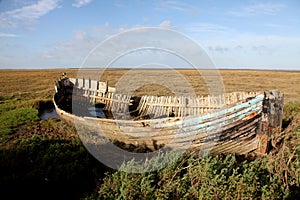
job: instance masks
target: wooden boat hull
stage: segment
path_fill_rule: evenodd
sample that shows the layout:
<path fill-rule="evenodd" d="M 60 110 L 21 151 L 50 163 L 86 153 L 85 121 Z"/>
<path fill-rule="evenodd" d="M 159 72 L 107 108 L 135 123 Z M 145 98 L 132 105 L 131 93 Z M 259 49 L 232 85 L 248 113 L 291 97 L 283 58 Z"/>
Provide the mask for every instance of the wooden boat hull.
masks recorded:
<path fill-rule="evenodd" d="M 126 144 L 145 147 L 154 151 L 162 148 L 167 149 L 201 151 L 208 151 L 214 153 L 228 153 L 245 154 L 259 149 L 265 154 L 268 145 L 261 142 L 269 139 L 273 128 L 281 127 L 283 98 L 282 94 L 271 91 L 269 97 L 265 94 L 243 93 L 226 96 L 202 98 L 174 97 L 163 98 L 159 97 L 142 97 L 138 106 L 139 113 L 148 114 L 155 113 L 151 119 L 135 119 L 130 116 L 126 116 L 130 102 L 132 101 L 130 97 L 125 95 L 115 94 L 115 89 L 106 84 L 89 80 L 89 88 L 84 88 L 86 84 L 84 80 L 76 80 L 73 91 L 68 91 L 67 94 L 73 101 L 73 113 L 80 113 L 78 114 L 71 114 L 58 105 L 56 95 L 53 99 L 56 111 L 60 118 L 69 123 L 74 124 L 81 139 L 85 143 L 89 143 L 95 145 L 104 145 L 113 141 L 117 141 Z M 85 103 L 94 102 L 98 100 L 105 103 L 106 108 L 115 113 L 115 118 L 101 118 L 85 116 L 75 109 L 87 108 Z M 176 110 L 175 116 L 169 117 L 158 117 L 166 115 L 169 110 Z M 119 118 L 117 113 L 121 110 L 123 115 Z M 222 103 L 229 98 L 229 104 Z M 278 99 L 273 99 L 274 95 L 278 95 Z M 82 104 L 76 104 L 79 102 L 85 102 Z M 211 102 L 217 102 L 215 106 Z M 232 103 L 232 99 L 237 103 Z"/>
<path fill-rule="evenodd" d="M 228 108 L 207 115 L 192 117 L 182 117 L 158 119 L 133 121 L 135 120 L 120 120 L 85 117 L 80 117 L 69 113 L 61 109 L 55 104 L 56 111 L 61 119 L 73 124 L 77 124 L 77 127 L 94 127 L 93 132 L 97 131 L 100 137 L 104 137 L 112 141 L 119 141 L 128 144 L 132 144 L 136 146 L 145 146 L 152 150 L 156 150 L 162 147 L 167 147 L 173 149 L 185 149 L 188 144 L 190 150 L 209 150 L 216 153 L 233 153 L 244 154 L 257 149 L 258 143 L 256 136 L 256 132 L 259 126 L 262 108 L 262 102 L 265 96 L 261 95 L 251 101 L 240 104 L 234 107 Z M 86 137 L 81 139 L 88 140 Z M 81 135 L 79 137 L 85 137 Z"/>

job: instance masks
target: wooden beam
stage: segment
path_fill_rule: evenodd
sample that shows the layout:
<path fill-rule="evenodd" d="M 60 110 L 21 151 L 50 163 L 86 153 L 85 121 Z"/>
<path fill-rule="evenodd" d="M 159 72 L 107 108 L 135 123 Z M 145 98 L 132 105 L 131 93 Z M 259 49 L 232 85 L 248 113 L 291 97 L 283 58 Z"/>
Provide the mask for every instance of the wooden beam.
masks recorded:
<path fill-rule="evenodd" d="M 283 108 L 283 101 L 284 97 L 282 93 L 278 91 L 274 90 L 273 90 L 266 94 L 265 93 L 265 98 L 263 102 L 263 110 L 260 124 L 259 125 L 257 137 L 258 139 L 258 151 L 263 154 L 267 154 L 269 152 L 270 148 L 270 139 L 273 134 L 279 131 L 281 131 L 282 126 Z"/>

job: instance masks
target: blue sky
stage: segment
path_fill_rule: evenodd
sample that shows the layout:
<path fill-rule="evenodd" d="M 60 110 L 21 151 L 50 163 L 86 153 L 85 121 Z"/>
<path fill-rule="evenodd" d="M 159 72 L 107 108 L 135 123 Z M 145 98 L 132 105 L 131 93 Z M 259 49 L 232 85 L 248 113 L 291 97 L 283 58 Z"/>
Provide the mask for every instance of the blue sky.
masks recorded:
<path fill-rule="evenodd" d="M 84 59 L 95 46 L 112 35 L 141 27 L 158 27 L 167 28 L 184 34 L 198 43 L 208 54 L 218 68 L 239 68 L 278 69 L 300 70 L 300 1 L 296 0 L 279 1 L 275 0 L 270 1 L 258 0 L 214 0 L 182 1 L 172 0 L 168 1 L 156 0 L 151 1 L 141 0 L 124 1 L 116 0 L 107 1 L 101 0 L 0 0 L 0 68 L 51 68 L 80 67 Z"/>

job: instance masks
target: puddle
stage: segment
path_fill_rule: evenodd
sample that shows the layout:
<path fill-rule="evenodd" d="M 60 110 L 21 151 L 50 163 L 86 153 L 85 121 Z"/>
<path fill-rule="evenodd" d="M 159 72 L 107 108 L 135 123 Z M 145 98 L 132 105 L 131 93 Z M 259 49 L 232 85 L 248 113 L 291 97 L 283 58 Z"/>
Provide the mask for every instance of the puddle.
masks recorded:
<path fill-rule="evenodd" d="M 54 105 L 52 101 L 40 101 L 35 104 L 37 105 L 35 105 L 38 110 L 39 115 L 40 119 L 44 120 L 48 120 L 50 118 L 59 118 L 58 114 L 56 112 Z"/>
<path fill-rule="evenodd" d="M 40 119 L 45 120 L 47 120 L 51 118 L 59 118 L 59 117 L 55 109 L 53 102 L 49 101 L 39 101 L 36 106 L 39 112 L 39 115 Z M 106 118 L 105 112 L 103 110 L 104 105 L 96 105 L 89 107 L 84 111 L 89 111 L 85 114 L 87 114 L 87 116 L 98 118 Z"/>
<path fill-rule="evenodd" d="M 98 108 L 94 106 L 93 107 L 89 107 L 88 110 L 90 114 L 94 117 L 101 118 L 106 118 L 105 113 L 104 113 L 102 108 Z"/>
<path fill-rule="evenodd" d="M 41 113 L 40 118 L 43 120 L 48 120 L 50 118 L 59 118 L 57 112 L 56 114 L 56 110 L 53 108 L 47 108 L 49 109 L 44 109 Z"/>

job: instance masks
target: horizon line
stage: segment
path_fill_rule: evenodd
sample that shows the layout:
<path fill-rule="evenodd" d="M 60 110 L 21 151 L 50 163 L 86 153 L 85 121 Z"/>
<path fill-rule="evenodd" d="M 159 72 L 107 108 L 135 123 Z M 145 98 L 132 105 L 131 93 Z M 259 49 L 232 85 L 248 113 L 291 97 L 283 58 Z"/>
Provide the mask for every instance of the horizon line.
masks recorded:
<path fill-rule="evenodd" d="M 57 70 L 70 69 L 74 70 L 85 69 L 100 69 L 127 70 L 170 70 L 174 69 L 179 70 L 235 70 L 254 71 L 291 71 L 289 72 L 296 71 L 300 71 L 300 69 L 288 68 L 282 69 L 284 68 L 277 68 L 273 69 L 269 68 L 242 68 L 230 67 L 226 67 L 202 68 L 192 68 L 184 67 L 164 68 L 141 68 L 121 67 L 112 67 L 108 68 L 90 67 L 85 68 L 77 67 L 55 67 L 43 68 L 39 68 L 35 67 L 37 68 L 0 68 L 0 70 Z"/>

